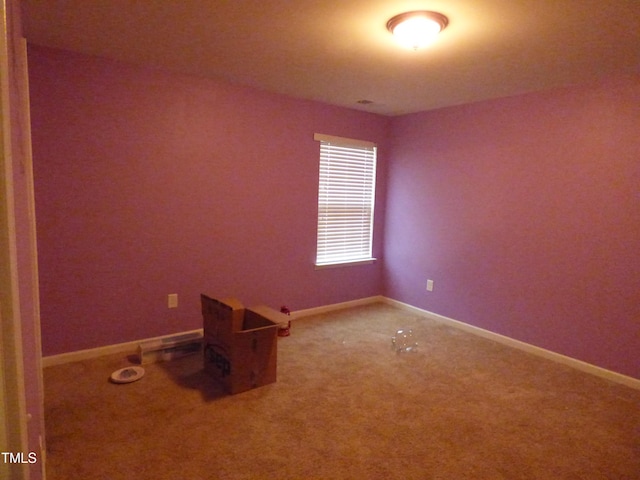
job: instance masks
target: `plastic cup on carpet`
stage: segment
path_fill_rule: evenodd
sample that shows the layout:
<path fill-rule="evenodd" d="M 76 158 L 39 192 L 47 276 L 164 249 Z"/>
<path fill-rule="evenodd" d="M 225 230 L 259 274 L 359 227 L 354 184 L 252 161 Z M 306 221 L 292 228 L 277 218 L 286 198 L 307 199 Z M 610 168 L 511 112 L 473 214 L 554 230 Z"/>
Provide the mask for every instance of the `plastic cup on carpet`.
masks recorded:
<path fill-rule="evenodd" d="M 399 329 L 394 337 L 392 337 L 392 346 L 394 350 L 398 353 L 405 352 L 411 352 L 417 350 L 417 343 L 413 337 L 413 333 L 411 329 Z"/>

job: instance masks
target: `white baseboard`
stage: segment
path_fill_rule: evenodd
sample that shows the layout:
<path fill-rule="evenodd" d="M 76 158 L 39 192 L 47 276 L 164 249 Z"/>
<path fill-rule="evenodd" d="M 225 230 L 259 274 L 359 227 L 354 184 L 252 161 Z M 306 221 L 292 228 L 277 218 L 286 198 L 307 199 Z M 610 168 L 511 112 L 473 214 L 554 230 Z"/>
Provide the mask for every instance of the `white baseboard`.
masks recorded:
<path fill-rule="evenodd" d="M 462 330 L 535 355 L 547 359 L 566 365 L 573 368 L 629 387 L 640 390 L 640 380 L 587 363 L 573 358 L 502 335 L 431 312 L 424 310 L 402 302 L 385 297 L 382 297 L 382 302 L 407 310 Z"/>
<path fill-rule="evenodd" d="M 292 319 L 294 320 L 299 318 L 322 314 L 338 310 L 374 303 L 384 302 L 385 297 L 379 295 L 370 297 L 328 305 L 295 311 L 291 313 Z"/>
<path fill-rule="evenodd" d="M 173 337 L 177 334 L 172 334 L 163 336 L 111 345 L 65 353 L 61 354 L 43 357 L 42 362 L 43 367 L 53 366 L 68 363 L 96 358 L 107 355 L 120 353 L 125 354 L 137 354 L 139 343 L 164 339 Z M 194 334 L 199 333 L 201 336 L 203 329 L 198 329 L 180 333 L 182 334 Z"/>
<path fill-rule="evenodd" d="M 122 353 L 123 354 L 136 354 L 141 343 L 165 339 L 177 335 L 177 333 L 163 336 L 110 345 L 49 356 L 43 357 L 42 362 L 43 367 L 53 366 L 68 363 L 96 358 L 107 355 Z M 304 317 L 326 313 L 337 310 L 349 308 L 372 303 L 381 302 L 385 299 L 381 296 L 375 296 L 366 298 L 318 307 L 291 312 L 291 319 L 293 320 Z M 203 328 L 191 331 L 179 333 L 180 335 L 187 334 L 198 333 L 202 334 Z"/>
<path fill-rule="evenodd" d="M 615 372 L 536 346 L 434 313 L 384 296 L 380 295 L 349 301 L 291 312 L 292 321 L 301 318 L 374 303 L 385 303 L 421 315 L 467 332 L 568 366 L 587 373 L 636 389 L 640 390 L 640 380 Z M 89 349 L 43 357 L 42 361 L 43 367 L 96 358 L 101 356 L 119 353 L 128 353 L 135 354 L 140 343 L 151 340 L 157 340 L 170 337 L 176 334 Z M 202 329 L 196 329 L 183 334 L 202 333 Z"/>

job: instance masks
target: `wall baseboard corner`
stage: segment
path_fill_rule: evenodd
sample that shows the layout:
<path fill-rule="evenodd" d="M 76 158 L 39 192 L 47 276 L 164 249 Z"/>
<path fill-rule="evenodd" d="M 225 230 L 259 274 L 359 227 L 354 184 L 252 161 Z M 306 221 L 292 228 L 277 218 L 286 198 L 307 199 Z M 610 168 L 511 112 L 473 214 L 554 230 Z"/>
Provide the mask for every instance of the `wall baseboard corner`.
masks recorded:
<path fill-rule="evenodd" d="M 375 303 L 384 303 L 448 325 L 464 331 L 541 357 L 625 386 L 635 389 L 640 391 L 640 380 L 539 347 L 444 316 L 380 295 L 291 312 L 292 320 Z M 165 339 L 177 335 L 173 334 L 163 336 L 83 350 L 43 357 L 42 364 L 44 368 L 61 364 L 85 360 L 118 353 L 135 354 L 140 343 Z M 202 334 L 202 329 L 183 332 L 183 335 Z"/>
<path fill-rule="evenodd" d="M 607 369 L 533 345 L 499 334 L 444 316 L 386 297 L 382 297 L 382 302 L 423 316 L 473 334 L 532 354 L 547 359 L 551 360 L 610 381 L 624 385 L 634 389 L 640 390 L 640 379 L 633 378 Z"/>

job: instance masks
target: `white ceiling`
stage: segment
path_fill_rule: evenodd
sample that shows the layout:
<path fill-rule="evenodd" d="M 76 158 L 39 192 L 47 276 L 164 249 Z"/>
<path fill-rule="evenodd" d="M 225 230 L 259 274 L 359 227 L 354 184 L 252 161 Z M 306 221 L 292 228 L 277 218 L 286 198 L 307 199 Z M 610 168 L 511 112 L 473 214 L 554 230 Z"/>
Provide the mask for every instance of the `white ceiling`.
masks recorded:
<path fill-rule="evenodd" d="M 279 93 L 387 115 L 397 115 L 555 87 L 595 81 L 599 77 L 640 72 L 640 0 L 225 0 L 23 0 L 25 36 L 30 43 L 86 53 L 201 76 L 218 78 Z M 386 29 L 386 23 L 393 15 L 412 10 L 435 10 L 447 16 L 450 23 L 433 45 L 419 52 L 400 48 Z M 356 103 L 364 99 L 374 102 L 367 106 Z"/>

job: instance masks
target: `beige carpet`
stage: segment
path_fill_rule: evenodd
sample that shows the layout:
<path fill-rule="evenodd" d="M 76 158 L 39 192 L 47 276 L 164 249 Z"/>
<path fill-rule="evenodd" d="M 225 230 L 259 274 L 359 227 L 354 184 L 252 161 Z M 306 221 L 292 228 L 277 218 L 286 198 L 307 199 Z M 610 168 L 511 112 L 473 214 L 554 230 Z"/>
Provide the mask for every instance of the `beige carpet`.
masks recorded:
<path fill-rule="evenodd" d="M 45 368 L 48 480 L 254 479 L 640 479 L 640 392 L 460 331 L 381 303 L 299 320 L 292 326 L 292 335 L 278 340 L 278 382 L 234 396 L 224 396 L 202 371 L 199 356 L 146 366 L 146 377 L 135 383 L 118 386 L 107 381 L 111 372 L 129 364 L 126 358 L 115 356 Z M 411 327 L 420 344 L 416 353 L 397 354 L 392 351 L 390 338 L 398 328 Z"/>

